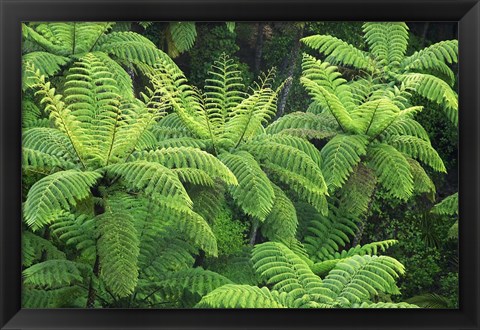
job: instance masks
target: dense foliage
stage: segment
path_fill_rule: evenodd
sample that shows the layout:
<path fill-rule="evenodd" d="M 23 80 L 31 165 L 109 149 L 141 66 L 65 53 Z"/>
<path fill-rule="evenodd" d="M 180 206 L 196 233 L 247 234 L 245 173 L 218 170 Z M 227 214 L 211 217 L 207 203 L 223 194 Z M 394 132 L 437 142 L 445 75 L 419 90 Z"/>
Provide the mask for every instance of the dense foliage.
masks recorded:
<path fill-rule="evenodd" d="M 457 40 L 444 40 L 419 50 L 411 49 L 408 26 L 404 23 L 248 23 L 140 22 L 132 23 L 24 23 L 23 74 L 23 306 L 29 308 L 67 307 L 180 308 L 375 308 L 458 307 L 458 197 L 456 183 L 447 173 L 456 172 L 456 129 L 458 108 L 454 74 L 458 53 Z M 441 132 L 428 120 L 433 116 L 447 128 Z"/>

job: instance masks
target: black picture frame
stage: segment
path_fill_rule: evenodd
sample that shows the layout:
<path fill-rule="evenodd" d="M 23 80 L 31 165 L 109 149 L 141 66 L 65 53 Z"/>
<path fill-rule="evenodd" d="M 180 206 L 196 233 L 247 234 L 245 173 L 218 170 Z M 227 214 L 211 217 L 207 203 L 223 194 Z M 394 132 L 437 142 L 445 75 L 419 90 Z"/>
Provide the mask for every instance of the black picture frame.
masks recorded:
<path fill-rule="evenodd" d="M 1 79 L 0 86 L 1 107 L 0 112 L 1 138 L 0 161 L 1 204 L 0 233 L 1 250 L 0 287 L 0 329 L 229 329 L 469 329 L 480 329 L 479 314 L 479 240 L 479 168 L 480 60 L 480 3 L 472 0 L 426 0 L 418 1 L 330 0 L 326 1 L 312 0 L 196 0 L 122 0 L 118 1 L 94 0 L 0 0 L 1 24 Z M 21 309 L 21 228 L 21 114 L 20 110 L 21 56 L 21 21 L 63 21 L 176 21 L 183 20 L 206 21 L 305 21 L 309 20 L 368 21 L 458 21 L 459 39 L 459 90 L 460 118 L 459 122 L 460 252 L 460 308 L 456 310 L 378 310 L 351 309 L 347 310 L 187 310 L 63 309 L 35 310 Z"/>

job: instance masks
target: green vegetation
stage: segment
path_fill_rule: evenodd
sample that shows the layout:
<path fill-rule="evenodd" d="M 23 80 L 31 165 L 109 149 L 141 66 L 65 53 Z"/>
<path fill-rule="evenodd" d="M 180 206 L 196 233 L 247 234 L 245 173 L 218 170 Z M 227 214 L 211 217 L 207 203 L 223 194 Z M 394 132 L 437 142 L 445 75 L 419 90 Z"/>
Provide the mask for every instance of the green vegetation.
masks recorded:
<path fill-rule="evenodd" d="M 455 74 L 458 49 L 457 40 L 443 40 L 424 48 L 405 23 L 250 23 L 139 22 L 133 23 L 24 23 L 23 74 L 23 308 L 79 307 L 91 308 L 458 308 L 458 189 L 455 177 L 458 111 Z"/>

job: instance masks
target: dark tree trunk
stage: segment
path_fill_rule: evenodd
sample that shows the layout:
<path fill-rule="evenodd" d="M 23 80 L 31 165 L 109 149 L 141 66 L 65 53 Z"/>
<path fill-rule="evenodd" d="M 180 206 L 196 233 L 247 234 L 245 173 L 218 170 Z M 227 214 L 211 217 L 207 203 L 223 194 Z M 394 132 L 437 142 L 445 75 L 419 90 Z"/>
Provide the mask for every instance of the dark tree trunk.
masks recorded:
<path fill-rule="evenodd" d="M 261 62 L 263 50 L 264 36 L 264 31 L 265 23 L 261 22 L 259 22 L 257 26 L 257 38 L 255 47 L 255 51 L 254 68 L 256 73 L 260 72 Z"/>
<path fill-rule="evenodd" d="M 426 22 L 423 29 L 422 36 L 421 47 L 422 49 L 425 45 L 428 32 L 430 24 L 429 22 Z"/>
<path fill-rule="evenodd" d="M 249 244 L 253 246 L 255 244 L 257 236 L 259 225 L 258 221 L 254 220 L 253 219 L 251 230 Z"/>
<path fill-rule="evenodd" d="M 100 261 L 99 257 L 97 253 L 93 268 L 92 273 L 89 284 L 86 308 L 93 308 L 95 303 L 97 291 L 96 292 L 96 287 L 94 282 L 96 277 L 98 278 L 100 271 Z M 94 203 L 94 215 L 96 216 L 104 213 L 105 209 L 103 205 L 99 205 L 98 203 Z M 95 197 L 100 198 L 102 197 L 98 186 L 92 187 L 92 195 Z"/>
<path fill-rule="evenodd" d="M 365 227 L 365 223 L 367 219 L 362 219 L 362 220 L 358 226 L 358 228 L 353 241 L 352 243 L 352 247 L 355 247 L 356 245 L 360 244 L 363 234 Z M 368 217 L 374 200 L 376 190 L 376 186 L 372 192 L 371 196 L 365 216 L 366 217 Z"/>
<path fill-rule="evenodd" d="M 94 282 L 94 277 L 98 277 L 99 271 L 100 270 L 99 259 L 98 255 L 97 255 L 93 268 L 93 275 L 90 280 L 88 292 L 88 296 L 86 306 L 86 308 L 94 308 L 94 306 L 96 298 L 96 290 Z"/>
<path fill-rule="evenodd" d="M 281 92 L 278 103 L 278 110 L 275 119 L 277 119 L 283 115 L 285 110 L 287 99 L 292 86 L 292 80 L 297 64 L 298 57 L 300 50 L 301 45 L 300 40 L 303 35 L 304 29 L 303 27 L 298 28 L 294 46 L 290 54 L 289 65 L 288 63 L 287 79 L 290 78 L 285 85 L 285 86 Z"/>

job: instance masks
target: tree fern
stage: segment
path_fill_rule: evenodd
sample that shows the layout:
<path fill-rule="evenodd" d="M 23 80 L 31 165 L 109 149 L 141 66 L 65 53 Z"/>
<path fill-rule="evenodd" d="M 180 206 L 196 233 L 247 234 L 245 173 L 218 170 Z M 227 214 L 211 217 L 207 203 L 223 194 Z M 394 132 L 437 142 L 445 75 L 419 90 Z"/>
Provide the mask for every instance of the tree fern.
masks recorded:
<path fill-rule="evenodd" d="M 261 287 L 245 285 L 229 284 L 219 287 L 203 297 L 196 307 L 225 308 L 290 308 L 295 307 L 314 308 L 345 307 L 362 308 L 373 307 L 377 305 L 392 308 L 418 307 L 407 303 L 397 303 L 379 302 L 375 304 L 372 300 L 381 292 L 395 294 L 399 293 L 395 280 L 404 272 L 404 268 L 399 262 L 392 258 L 384 256 L 356 255 L 338 262 L 335 266 L 323 280 L 314 274 L 303 260 L 281 243 L 268 242 L 255 246 L 252 256 L 256 271 L 270 287 Z"/>
<path fill-rule="evenodd" d="M 456 125 L 458 121 L 458 103 L 456 94 L 452 88 L 455 78 L 449 65 L 458 61 L 458 40 L 452 40 L 442 41 L 416 52 L 410 56 L 406 56 L 406 51 L 409 39 L 408 28 L 404 22 L 368 22 L 363 25 L 364 39 L 370 51 L 364 52 L 334 37 L 326 35 L 317 35 L 303 38 L 302 42 L 326 56 L 327 61 L 348 66 L 352 66 L 358 70 L 359 76 L 351 86 L 365 87 L 364 83 L 370 80 L 379 82 L 369 86 L 370 92 L 384 94 L 394 86 L 398 88 L 407 88 L 430 100 L 442 105 L 450 121 Z M 362 99 L 370 93 L 358 89 L 352 93 Z M 409 96 L 401 102 L 408 102 Z"/>

